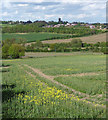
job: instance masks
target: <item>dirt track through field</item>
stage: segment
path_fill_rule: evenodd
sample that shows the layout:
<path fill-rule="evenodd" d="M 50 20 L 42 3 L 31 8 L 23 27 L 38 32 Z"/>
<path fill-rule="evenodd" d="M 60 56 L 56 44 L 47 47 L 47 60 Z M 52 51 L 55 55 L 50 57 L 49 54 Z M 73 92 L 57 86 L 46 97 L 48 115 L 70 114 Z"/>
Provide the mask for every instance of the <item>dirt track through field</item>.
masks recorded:
<path fill-rule="evenodd" d="M 90 96 L 84 93 L 82 93 L 73 89 L 66 86 L 56 81 L 55 81 L 53 76 L 46 75 L 38 69 L 32 67 L 25 64 L 24 65 L 32 70 L 36 73 L 45 78 L 51 81 L 56 84 L 61 86 L 69 90 L 70 90 L 75 93 L 81 95 L 88 96 L 88 97 Z"/>
<path fill-rule="evenodd" d="M 25 72 L 30 75 L 30 76 L 34 78 L 38 81 L 40 80 L 36 79 L 36 76 L 32 74 L 32 73 L 25 70 L 23 71 Z M 18 66 L 22 69 L 24 68 L 20 65 Z M 45 83 L 41 82 L 43 85 L 47 86 Z"/>
<path fill-rule="evenodd" d="M 58 85 L 62 86 L 64 88 L 68 89 L 69 90 L 73 92 L 80 95 L 83 95 L 83 96 L 90 97 L 90 95 L 84 93 L 82 93 L 71 88 L 69 88 L 69 87 L 54 80 L 54 78 L 59 76 L 49 76 L 49 75 L 44 74 L 42 71 L 40 71 L 39 69 L 33 68 L 33 67 L 29 66 L 28 65 L 24 64 L 26 67 L 30 68 L 30 69 L 41 76 L 49 80 Z M 72 76 L 96 75 L 96 73 L 81 73 L 81 74 L 75 74 L 75 75 L 71 75 Z M 68 76 L 68 75 L 63 75 L 63 76 Z M 70 75 L 69 76 L 70 76 Z"/>
<path fill-rule="evenodd" d="M 55 77 L 65 77 L 74 76 L 72 77 L 77 76 L 81 76 L 79 77 L 86 76 L 92 76 L 99 75 L 99 73 L 92 72 L 90 73 L 82 73 L 69 75 L 58 75 Z"/>
<path fill-rule="evenodd" d="M 61 86 L 67 89 L 72 91 L 74 93 L 78 93 L 76 94 L 87 96 L 79 100 L 81 100 L 82 101 L 88 99 L 89 99 L 90 96 L 88 94 L 82 93 L 73 89 L 66 86 L 54 80 L 54 76 L 50 76 L 46 75 L 43 73 L 38 69 L 32 67 L 25 64 L 23 65 L 29 68 L 36 73 L 45 78 L 51 81 L 56 84 Z M 105 105 L 101 105 L 93 103 L 89 101 L 88 100 L 88 104 L 92 104 L 93 106 L 97 105 L 101 107 L 106 108 L 106 106 Z M 24 71 L 31 76 L 31 77 L 36 78 L 34 75 L 27 71 Z M 97 99 L 90 99 L 94 101 Z M 45 84 L 46 86 L 46 84 L 42 82 L 44 86 Z M 20 67 L 21 67 L 21 66 L 20 65 Z M 71 97 L 71 94 L 70 95 Z"/>

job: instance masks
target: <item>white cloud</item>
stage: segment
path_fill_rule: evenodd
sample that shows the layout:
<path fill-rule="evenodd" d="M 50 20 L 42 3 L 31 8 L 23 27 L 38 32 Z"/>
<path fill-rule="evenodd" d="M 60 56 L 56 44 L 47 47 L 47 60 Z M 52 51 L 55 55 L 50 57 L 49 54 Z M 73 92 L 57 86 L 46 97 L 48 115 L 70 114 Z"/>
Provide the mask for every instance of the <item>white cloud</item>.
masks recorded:
<path fill-rule="evenodd" d="M 19 4 L 17 5 L 23 7 L 28 6 L 28 4 Z"/>
<path fill-rule="evenodd" d="M 63 14 L 55 14 L 51 15 L 45 15 L 45 19 L 55 18 L 53 17 L 59 18 L 60 17 L 62 19 L 66 18 L 64 17 L 71 18 L 75 18 L 73 19 L 77 18 L 75 19 L 81 19 L 86 17 L 90 17 L 92 15 L 82 14 L 76 14 L 78 15 L 70 14 L 65 15 Z"/>
<path fill-rule="evenodd" d="M 3 11 L 2 15 L 4 19 L 19 19 L 28 20 L 29 18 L 32 20 L 57 20 L 60 16 L 62 19 L 63 20 L 76 20 L 80 21 L 81 20 L 85 20 L 85 19 L 89 21 L 91 19 L 92 21 L 92 18 L 97 20 L 101 19 L 105 19 L 105 13 L 106 1 L 108 0 L 4 0 L 4 1 L 2 0 Z M 41 3 L 42 2 L 51 2 L 47 5 L 45 3 Z M 59 4 L 54 4 L 54 2 L 59 2 Z M 13 2 L 17 2 L 17 4 L 12 4 Z M 40 3 L 42 4 L 32 4 L 34 3 Z M 72 9 L 71 7 L 72 5 Z M 22 14 L 22 18 L 21 16 Z"/>
<path fill-rule="evenodd" d="M 16 9 L 15 14 L 18 14 L 18 11 Z"/>
<path fill-rule="evenodd" d="M 2 15 L 3 16 L 8 16 L 8 13 L 7 12 L 3 12 Z"/>
<path fill-rule="evenodd" d="M 47 20 L 52 20 L 56 18 L 57 19 L 60 17 L 62 20 L 65 15 L 63 14 L 49 14 L 51 15 L 47 14 L 42 17 Z"/>
<path fill-rule="evenodd" d="M 99 2 L 97 3 L 102 2 L 107 2 L 107 0 L 20 0 L 22 1 L 16 0 L 5 0 L 4 2 L 10 3 L 11 2 L 32 2 L 36 3 L 45 2 L 55 2 L 68 3 L 83 3 L 84 2 L 88 3 Z"/>
<path fill-rule="evenodd" d="M 101 3 L 96 4 L 98 3 L 91 3 L 93 4 L 89 4 L 85 6 L 83 6 L 82 10 L 96 10 L 105 9 L 106 8 L 106 4 L 104 3 L 99 4 Z"/>
<path fill-rule="evenodd" d="M 35 6 L 34 9 L 37 10 L 39 9 L 40 11 L 42 9 L 43 10 L 47 9 L 45 8 L 47 7 L 39 6 Z"/>

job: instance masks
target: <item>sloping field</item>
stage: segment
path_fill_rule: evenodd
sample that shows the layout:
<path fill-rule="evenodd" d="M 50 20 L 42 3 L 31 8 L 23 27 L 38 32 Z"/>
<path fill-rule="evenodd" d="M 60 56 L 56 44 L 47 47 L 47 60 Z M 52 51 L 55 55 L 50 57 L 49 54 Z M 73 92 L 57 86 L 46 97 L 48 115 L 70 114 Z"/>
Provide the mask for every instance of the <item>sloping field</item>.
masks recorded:
<path fill-rule="evenodd" d="M 83 37 L 79 37 L 85 44 L 86 43 L 94 43 L 92 44 L 99 42 L 105 42 L 106 40 L 106 33 L 102 33 L 104 34 L 100 34 L 91 36 Z M 76 38 L 72 38 L 70 39 L 65 39 L 51 40 L 43 41 L 43 43 L 51 43 L 49 44 L 53 43 L 56 43 L 69 42 L 73 39 L 74 39 Z M 78 38 L 78 37 L 77 37 L 77 38 Z"/>
<path fill-rule="evenodd" d="M 105 55 L 99 54 L 94 55 L 92 54 L 81 54 L 73 55 L 75 54 L 68 56 L 63 56 L 36 58 L 21 59 L 9 60 L 3 60 L 3 63 L 5 66 L 8 65 L 7 71 L 3 72 L 3 79 L 2 83 L 3 95 L 3 118 L 30 118 L 106 118 L 106 98 L 105 100 L 106 90 L 105 88 L 106 84 L 106 76 L 105 72 L 106 68 L 106 59 Z"/>
<path fill-rule="evenodd" d="M 25 38 L 27 41 L 28 42 L 27 45 L 32 43 L 35 43 L 36 40 L 39 40 L 43 42 L 44 43 L 51 43 L 49 44 L 54 43 L 70 42 L 72 39 L 76 39 L 75 38 L 71 38 L 72 35 L 64 34 L 48 33 L 4 33 L 6 34 L 2 34 L 2 39 L 4 40 L 8 38 L 16 38 L 18 40 L 20 38 Z M 105 42 L 106 40 L 106 33 L 104 33 L 102 34 L 95 35 L 84 37 L 76 37 L 79 38 L 84 42 L 89 43 Z M 68 38 L 70 37 L 70 39 L 63 39 L 65 38 L 69 37 Z"/>
<path fill-rule="evenodd" d="M 17 40 L 21 38 L 23 38 L 27 40 L 27 42 L 36 42 L 38 40 L 42 41 L 46 40 L 55 39 L 70 38 L 71 38 L 72 35 L 62 34 L 50 33 L 46 33 L 42 32 L 44 33 L 6 33 L 2 34 L 2 39 L 4 40 L 10 38 L 15 38 Z"/>

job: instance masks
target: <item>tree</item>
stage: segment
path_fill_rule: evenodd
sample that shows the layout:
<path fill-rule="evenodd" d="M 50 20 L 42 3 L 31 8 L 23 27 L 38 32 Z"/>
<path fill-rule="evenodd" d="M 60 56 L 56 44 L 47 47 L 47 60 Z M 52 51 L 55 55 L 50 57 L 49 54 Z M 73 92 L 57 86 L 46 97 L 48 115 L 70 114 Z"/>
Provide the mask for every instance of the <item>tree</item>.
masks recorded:
<path fill-rule="evenodd" d="M 5 44 L 4 46 L 3 44 L 2 51 L 2 58 L 6 59 L 7 57 L 8 59 L 9 51 L 9 47 L 11 47 L 7 44 Z"/>
<path fill-rule="evenodd" d="M 3 44 L 7 44 L 10 45 L 15 43 L 16 41 L 16 39 L 14 38 L 10 38 L 12 39 L 5 39 L 7 40 L 3 41 Z"/>
<path fill-rule="evenodd" d="M 41 41 L 40 40 L 36 41 L 36 45 L 35 43 L 36 47 L 37 48 L 41 48 L 43 45 Z"/>
<path fill-rule="evenodd" d="M 18 58 L 25 55 L 25 51 L 24 47 L 19 44 L 12 44 L 10 48 L 9 49 L 9 56 L 12 58 Z"/>
<path fill-rule="evenodd" d="M 24 47 L 27 41 L 25 38 L 19 38 L 19 43 L 23 45 Z"/>
<path fill-rule="evenodd" d="M 73 39 L 70 43 L 70 47 L 82 47 L 82 43 L 81 39 Z"/>

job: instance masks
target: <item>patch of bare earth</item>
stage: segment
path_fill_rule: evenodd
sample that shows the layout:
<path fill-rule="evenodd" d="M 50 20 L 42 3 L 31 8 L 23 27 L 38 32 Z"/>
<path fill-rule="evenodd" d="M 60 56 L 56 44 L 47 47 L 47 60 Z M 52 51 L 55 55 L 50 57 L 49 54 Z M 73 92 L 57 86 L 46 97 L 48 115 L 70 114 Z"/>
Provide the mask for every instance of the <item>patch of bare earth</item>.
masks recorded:
<path fill-rule="evenodd" d="M 82 73 L 78 74 L 66 75 L 58 75 L 54 77 L 63 77 L 76 76 L 81 76 L 79 77 L 86 76 L 90 76 L 99 75 L 99 73 L 96 73 L 93 72 L 89 73 Z"/>
<path fill-rule="evenodd" d="M 27 33 L 14 33 L 17 34 L 29 34 Z"/>
<path fill-rule="evenodd" d="M 6 66 L 1 68 L 6 68 L 6 69 L 10 67 Z"/>
<path fill-rule="evenodd" d="M 57 43 L 63 43 L 61 42 L 66 43 L 67 43 L 73 40 L 74 39 L 81 39 L 83 43 L 84 42 L 89 43 L 94 43 L 92 44 L 99 42 L 105 42 L 106 40 L 106 33 L 101 34 L 95 35 L 84 37 L 79 37 L 68 39 L 61 39 L 53 40 L 41 41 L 44 43 L 50 43 L 48 44 Z"/>
<path fill-rule="evenodd" d="M 86 52 L 71 52 L 67 53 L 63 52 L 65 53 L 51 52 L 27 52 L 26 51 L 25 56 L 24 58 L 29 57 L 37 57 L 35 58 L 40 57 L 48 57 L 55 56 L 53 57 L 60 56 L 66 56 L 79 55 L 85 55 L 89 54 L 89 51 L 88 53 Z M 92 53 L 93 55 L 99 55 L 97 54 L 101 55 L 104 53 Z M 90 53 L 90 54 L 91 54 L 91 53 Z"/>
<path fill-rule="evenodd" d="M 106 42 L 106 33 L 102 33 L 102 34 L 95 35 L 84 37 L 79 37 L 67 39 L 61 39 L 47 40 L 41 42 L 44 44 L 49 43 L 47 44 L 61 43 L 66 43 L 70 42 L 74 39 L 81 39 L 83 43 L 93 43 L 94 44 L 98 42 Z M 28 45 L 34 44 L 37 42 L 33 42 L 29 43 L 26 43 L 26 47 Z M 19 34 L 28 34 L 26 33 L 16 33 Z"/>

